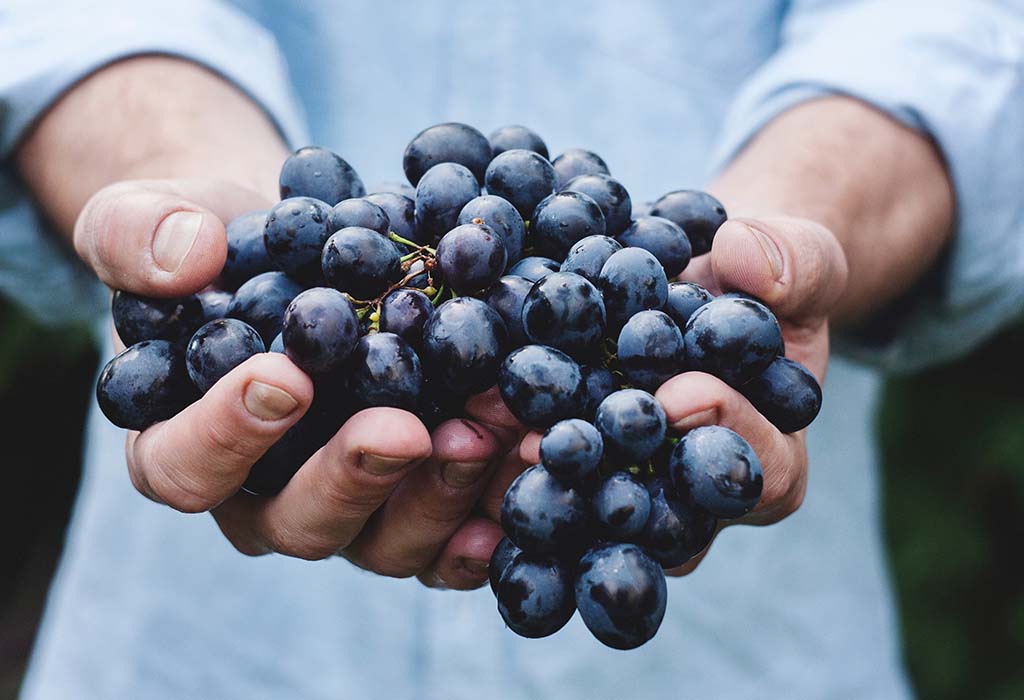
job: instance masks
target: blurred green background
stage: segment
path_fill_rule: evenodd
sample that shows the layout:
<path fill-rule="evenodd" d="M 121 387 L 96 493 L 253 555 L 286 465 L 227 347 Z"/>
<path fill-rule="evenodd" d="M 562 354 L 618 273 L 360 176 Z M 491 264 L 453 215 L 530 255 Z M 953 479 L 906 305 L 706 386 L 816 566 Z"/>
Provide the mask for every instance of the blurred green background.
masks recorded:
<path fill-rule="evenodd" d="M 904 628 L 907 662 L 920 697 L 926 700 L 1021 700 L 1024 691 L 1024 491 L 1024 327 L 1011 330 L 956 364 L 889 382 L 881 416 L 887 535 Z M 66 519 L 77 487 L 82 424 L 98 357 L 83 329 L 52 330 L 41 327 L 11 307 L 0 302 L 0 405 L 4 407 L 6 456 L 3 467 L 7 497 L 0 513 L 0 526 L 7 534 L 7 573 L 0 581 L 0 699 L 14 698 L 44 602 L 48 581 L 58 558 Z"/>

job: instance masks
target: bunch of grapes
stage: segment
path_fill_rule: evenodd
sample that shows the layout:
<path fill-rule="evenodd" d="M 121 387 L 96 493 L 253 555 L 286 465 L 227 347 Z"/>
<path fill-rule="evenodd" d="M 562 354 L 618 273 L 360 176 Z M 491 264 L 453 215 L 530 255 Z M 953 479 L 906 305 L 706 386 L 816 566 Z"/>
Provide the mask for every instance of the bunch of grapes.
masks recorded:
<path fill-rule="evenodd" d="M 316 395 L 309 411 L 253 466 L 243 488 L 254 495 L 273 495 L 355 412 L 369 407 L 390 406 L 413 411 L 430 427 L 461 415 L 466 398 L 496 385 L 509 409 L 525 426 L 543 432 L 540 463 L 527 469 L 509 486 L 501 510 L 504 538 L 491 557 L 490 579 L 501 615 L 511 630 L 526 637 L 546 637 L 564 626 L 576 610 L 599 641 L 619 649 L 635 648 L 654 637 L 667 607 L 664 570 L 682 565 L 706 547 L 722 521 L 742 517 L 757 504 L 763 487 L 759 458 L 741 436 L 722 426 L 700 427 L 678 437 L 669 433 L 663 408 L 651 393 L 673 375 L 692 370 L 713 374 L 734 387 L 784 433 L 806 428 L 819 411 L 822 391 L 809 371 L 785 357 L 780 325 L 765 304 L 737 292 L 714 297 L 696 283 L 672 282 L 696 255 L 706 254 L 727 213 L 714 197 L 696 190 L 676 190 L 643 207 L 634 207 L 629 194 L 596 153 L 572 148 L 549 162 L 546 144 L 524 126 L 502 127 L 488 138 L 469 125 L 448 123 L 426 128 L 409 143 L 402 163 L 410 184 L 382 185 L 370 194 L 348 162 L 325 148 L 303 147 L 288 158 L 279 174 L 282 200 L 268 211 L 246 213 L 227 225 L 228 255 L 216 287 L 180 299 L 156 299 L 115 291 L 111 310 L 118 335 L 128 347 L 105 366 L 96 385 L 99 405 L 111 423 L 139 431 L 184 409 L 235 367 L 258 352 L 283 352 L 313 379 Z"/>

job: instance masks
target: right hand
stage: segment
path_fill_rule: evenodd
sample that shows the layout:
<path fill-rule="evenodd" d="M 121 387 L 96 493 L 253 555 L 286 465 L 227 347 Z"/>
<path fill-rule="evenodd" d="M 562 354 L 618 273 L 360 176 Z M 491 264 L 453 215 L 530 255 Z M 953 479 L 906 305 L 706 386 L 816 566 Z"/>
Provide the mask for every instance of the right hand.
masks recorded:
<path fill-rule="evenodd" d="M 239 551 L 253 556 L 273 552 L 315 561 L 339 553 L 364 568 L 389 576 L 416 576 L 429 585 L 474 589 L 486 580 L 487 560 L 502 534 L 496 524 L 470 515 L 500 454 L 517 458 L 517 427 L 496 425 L 488 399 L 471 401 L 469 411 L 479 421 L 451 420 L 430 434 L 413 414 L 393 408 L 372 408 L 356 414 L 297 473 L 278 496 L 258 497 L 238 493 L 253 463 L 305 414 L 313 398 L 313 382 L 283 354 L 267 353 L 254 356 L 227 374 L 203 397 L 171 419 L 127 436 L 126 457 L 132 483 L 143 495 L 185 513 L 210 511 L 224 534 Z M 109 287 L 155 297 L 175 297 L 199 291 L 217 278 L 226 256 L 225 222 L 245 211 L 270 207 L 270 202 L 255 192 L 216 180 L 139 180 L 113 184 L 95 193 L 79 214 L 74 231 L 75 250 Z"/>

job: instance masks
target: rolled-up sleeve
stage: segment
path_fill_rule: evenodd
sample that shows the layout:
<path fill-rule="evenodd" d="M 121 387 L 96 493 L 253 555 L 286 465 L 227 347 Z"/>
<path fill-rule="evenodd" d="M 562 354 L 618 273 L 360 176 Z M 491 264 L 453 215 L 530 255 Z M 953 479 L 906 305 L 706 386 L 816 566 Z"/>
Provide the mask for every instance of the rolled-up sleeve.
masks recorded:
<path fill-rule="evenodd" d="M 791 3 L 778 52 L 749 79 L 731 107 L 715 162 L 723 166 L 769 120 L 798 103 L 828 94 L 845 94 L 869 103 L 901 122 L 932 137 L 945 158 L 957 197 L 957 231 L 933 278 L 936 284 L 918 284 L 915 292 L 900 300 L 901 310 L 888 309 L 888 320 L 837 337 L 837 349 L 894 370 L 913 369 L 964 353 L 1011 322 L 1024 318 L 1024 18 L 1017 4 L 980 0 L 914 2 L 907 0 L 873 0 L 861 2 L 829 2 L 806 0 Z"/>
<path fill-rule="evenodd" d="M 304 118 L 290 87 L 286 64 L 271 33 L 240 10 L 218 0 L 101 0 L 97 2 L 13 0 L 0 9 L 0 247 L 0 292 L 16 301 L 40 319 L 50 322 L 75 321 L 94 315 L 103 296 L 94 279 L 48 227 L 15 175 L 11 155 L 36 120 L 66 91 L 78 81 L 110 63 L 133 55 L 156 54 L 176 56 L 201 64 L 239 87 L 266 111 L 288 143 L 301 145 L 307 138 Z"/>

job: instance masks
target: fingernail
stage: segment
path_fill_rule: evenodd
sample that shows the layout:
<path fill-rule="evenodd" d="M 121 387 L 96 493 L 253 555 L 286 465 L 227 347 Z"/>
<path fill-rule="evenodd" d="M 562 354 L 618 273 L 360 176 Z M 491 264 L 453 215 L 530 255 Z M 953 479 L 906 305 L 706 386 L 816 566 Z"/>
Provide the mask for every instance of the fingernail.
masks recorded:
<path fill-rule="evenodd" d="M 298 401 L 288 393 L 280 388 L 258 381 L 251 381 L 247 386 L 243 395 L 243 402 L 248 412 L 257 418 L 268 421 L 279 420 L 290 414 L 298 405 Z"/>
<path fill-rule="evenodd" d="M 154 260 L 159 267 L 168 272 L 174 272 L 179 269 L 198 236 L 203 220 L 203 214 L 198 212 L 178 211 L 166 216 L 156 229 L 152 245 L 152 252 Z"/>
<path fill-rule="evenodd" d="M 462 567 L 475 576 L 486 576 L 489 571 L 489 562 L 480 560 L 468 559 L 462 559 Z"/>
<path fill-rule="evenodd" d="M 700 426 L 713 425 L 717 424 L 719 419 L 717 408 L 710 408 L 687 416 L 672 424 L 671 428 L 677 431 L 684 432 Z"/>
<path fill-rule="evenodd" d="M 487 462 L 451 462 L 443 465 L 441 471 L 441 475 L 444 482 L 448 485 L 454 488 L 465 488 L 479 481 L 486 469 Z"/>
<path fill-rule="evenodd" d="M 362 455 L 361 464 L 362 468 L 371 473 L 379 476 L 383 476 L 394 473 L 409 463 L 409 460 L 404 458 L 386 457 L 367 453 Z"/>
<path fill-rule="evenodd" d="M 761 249 L 770 267 L 773 279 L 778 280 L 782 277 L 783 271 L 783 258 L 780 249 L 773 239 L 762 232 L 752 227 L 748 227 Z"/>

